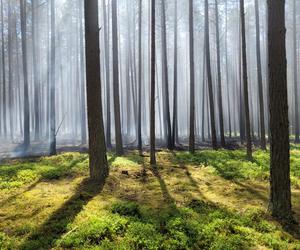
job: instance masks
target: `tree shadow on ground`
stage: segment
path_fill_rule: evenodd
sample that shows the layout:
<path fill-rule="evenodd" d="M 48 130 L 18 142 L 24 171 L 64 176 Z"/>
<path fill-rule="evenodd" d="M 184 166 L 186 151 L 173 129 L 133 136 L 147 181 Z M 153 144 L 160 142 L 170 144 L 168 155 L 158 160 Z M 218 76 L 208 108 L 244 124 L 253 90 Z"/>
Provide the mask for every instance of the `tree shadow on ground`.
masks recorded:
<path fill-rule="evenodd" d="M 10 203 L 14 201 L 19 197 L 23 195 L 23 194 L 32 190 L 42 182 L 46 182 L 56 180 L 61 180 L 65 178 L 73 177 L 72 175 L 72 171 L 77 165 L 78 164 L 83 161 L 80 157 L 79 159 L 76 159 L 72 160 L 68 166 L 63 168 L 59 167 L 51 168 L 41 173 L 40 174 L 39 178 L 37 179 L 32 183 L 26 185 L 21 191 L 17 189 L 17 193 L 11 195 L 5 199 L 0 201 L 0 207 L 1 207 Z M 15 177 L 20 171 L 27 170 L 34 170 L 38 168 L 38 167 L 32 165 L 30 166 L 24 165 L 20 165 L 18 166 L 14 166 L 11 168 L 7 168 L 6 170 L 0 169 L 0 178 L 2 177 L 11 179 Z M 33 163 L 37 163 L 41 159 L 39 158 L 34 158 L 29 162 Z"/>
<path fill-rule="evenodd" d="M 67 201 L 46 220 L 37 230 L 30 235 L 27 239 L 20 247 L 20 249 L 50 249 L 54 246 L 56 241 L 66 232 L 68 224 L 73 222 L 75 218 L 81 211 L 86 204 L 102 191 L 104 185 L 101 185 L 88 179 L 84 179 L 78 186 L 75 191 L 74 195 Z"/>

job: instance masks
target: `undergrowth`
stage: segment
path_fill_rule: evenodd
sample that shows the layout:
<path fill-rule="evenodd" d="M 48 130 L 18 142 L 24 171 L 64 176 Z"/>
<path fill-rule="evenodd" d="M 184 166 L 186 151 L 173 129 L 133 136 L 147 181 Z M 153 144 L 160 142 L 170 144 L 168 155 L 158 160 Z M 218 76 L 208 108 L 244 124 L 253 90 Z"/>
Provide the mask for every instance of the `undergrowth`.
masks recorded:
<path fill-rule="evenodd" d="M 215 151 L 206 150 L 192 155 L 186 152 L 173 152 L 163 151 L 157 154 L 159 164 L 155 170 L 150 168 L 148 155 L 139 156 L 138 152 L 131 152 L 121 158 L 110 154 L 108 158 L 111 166 L 110 175 L 103 190 L 99 190 L 97 185 L 85 183 L 85 179 L 88 175 L 88 156 L 84 154 L 72 153 L 29 160 L 15 160 L 0 166 L 0 195 L 6 198 L 0 202 L 0 249 L 118 249 L 123 250 L 138 249 L 221 249 L 300 249 L 300 243 L 278 223 L 270 219 L 265 206 L 264 193 L 259 196 L 255 192 L 245 193 L 246 186 L 240 187 L 237 183 L 241 180 L 258 182 L 264 186 L 268 183 L 269 161 L 269 153 L 259 150 L 254 152 L 254 160 L 249 163 L 243 150 L 231 151 L 222 150 Z M 300 151 L 292 146 L 291 157 L 291 176 L 294 189 L 300 186 Z M 254 203 L 249 207 L 245 205 L 245 199 Z"/>

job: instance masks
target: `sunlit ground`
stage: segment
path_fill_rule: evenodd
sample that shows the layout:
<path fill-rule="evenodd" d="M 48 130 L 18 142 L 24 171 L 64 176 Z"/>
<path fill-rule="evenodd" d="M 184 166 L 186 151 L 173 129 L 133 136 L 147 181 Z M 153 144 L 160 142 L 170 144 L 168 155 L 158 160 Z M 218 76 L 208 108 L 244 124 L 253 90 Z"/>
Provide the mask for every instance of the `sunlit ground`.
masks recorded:
<path fill-rule="evenodd" d="M 298 226 L 286 227 L 271 219 L 267 211 L 268 197 L 268 173 L 269 155 L 262 151 L 255 151 L 253 163 L 247 162 L 244 151 L 220 151 L 216 152 L 212 151 L 202 151 L 193 156 L 185 152 L 159 152 L 157 169 L 150 168 L 148 155 L 141 157 L 135 152 L 130 152 L 124 157 L 109 156 L 110 176 L 103 188 L 87 181 L 88 173 L 88 156 L 84 154 L 68 153 L 56 156 L 20 161 L 11 161 L 0 167 L 0 249 L 150 249 L 300 249 L 299 230 Z M 296 220 L 300 221 L 300 149 L 292 145 L 291 171 L 293 190 L 293 203 Z"/>

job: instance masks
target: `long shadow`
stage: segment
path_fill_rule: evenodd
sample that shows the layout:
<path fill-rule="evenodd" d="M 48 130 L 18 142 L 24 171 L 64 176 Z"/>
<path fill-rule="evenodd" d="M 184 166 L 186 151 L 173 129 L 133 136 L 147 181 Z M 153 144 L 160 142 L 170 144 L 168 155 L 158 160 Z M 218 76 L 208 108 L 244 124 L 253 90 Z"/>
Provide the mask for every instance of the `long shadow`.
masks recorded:
<path fill-rule="evenodd" d="M 177 211 L 177 207 L 175 199 L 172 197 L 169 191 L 165 182 L 161 176 L 159 171 L 157 167 L 158 166 L 153 166 L 152 165 L 151 170 L 153 174 L 157 179 L 160 185 L 160 186 L 164 200 L 168 206 L 176 211 Z"/>
<path fill-rule="evenodd" d="M 268 202 L 268 197 L 267 197 L 264 195 L 259 191 L 254 188 L 253 189 L 250 185 L 243 183 L 242 183 L 239 181 L 233 181 L 233 183 L 234 183 L 241 187 L 245 189 L 246 192 L 252 195 L 263 202 Z"/>
<path fill-rule="evenodd" d="M 0 202 L 0 207 L 1 207 L 8 204 L 9 203 L 13 201 L 25 193 L 31 190 L 35 187 L 41 182 L 39 180 L 31 184 L 21 191 L 21 193 L 18 189 L 18 193 L 15 194 L 10 196 L 6 199 L 5 199 Z"/>
<path fill-rule="evenodd" d="M 30 191 L 35 188 L 38 184 L 44 181 L 50 181 L 54 179 L 61 179 L 69 177 L 71 175 L 71 171 L 78 163 L 82 162 L 82 159 L 78 158 L 80 159 L 75 159 L 71 161 L 70 165 L 65 169 L 66 171 L 61 172 L 60 175 L 55 175 L 54 177 L 52 170 L 41 174 L 40 178 L 26 187 L 21 190 L 17 190 L 19 191 L 17 193 L 10 196 L 6 199 L 1 201 L 0 203 L 0 207 L 1 207 L 13 201 L 25 193 Z M 16 176 L 19 170 L 33 169 L 34 167 L 27 167 L 19 166 L 21 167 L 17 168 L 9 173 L 10 176 Z M 56 170 L 57 169 L 53 170 L 56 171 Z"/>
<path fill-rule="evenodd" d="M 194 179 L 187 166 L 181 161 L 179 161 L 179 167 L 185 171 L 185 175 L 188 179 L 190 183 L 193 187 L 197 189 L 197 191 L 201 194 L 200 188 L 197 181 Z M 176 153 L 174 152 L 172 152 L 172 154 L 176 159 Z"/>
<path fill-rule="evenodd" d="M 38 228 L 36 232 L 32 233 L 27 239 L 20 247 L 20 249 L 50 249 L 54 246 L 56 241 L 66 232 L 67 226 L 68 224 L 73 222 L 75 218 L 81 211 L 84 206 L 94 197 L 102 191 L 103 185 L 93 182 L 89 179 L 84 179 L 78 186 L 75 191 L 74 195 L 67 201 L 57 210 L 52 214 L 50 218 L 46 221 Z"/>

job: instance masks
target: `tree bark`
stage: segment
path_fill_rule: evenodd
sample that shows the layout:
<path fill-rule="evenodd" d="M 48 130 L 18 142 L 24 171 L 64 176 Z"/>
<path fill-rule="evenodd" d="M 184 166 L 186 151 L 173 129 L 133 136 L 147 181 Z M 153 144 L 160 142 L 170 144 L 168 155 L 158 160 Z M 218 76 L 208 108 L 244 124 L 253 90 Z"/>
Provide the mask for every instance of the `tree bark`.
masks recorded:
<path fill-rule="evenodd" d="M 138 39 L 138 115 L 138 119 L 137 123 L 138 127 L 137 133 L 138 145 L 138 149 L 141 155 L 142 151 L 142 123 L 142 74 L 142 0 L 139 0 L 139 5 L 138 24 L 138 28 L 139 32 Z"/>
<path fill-rule="evenodd" d="M 165 129 L 165 135 L 168 149 L 172 149 L 171 127 L 170 113 L 169 94 L 169 86 L 168 67 L 167 48 L 167 44 L 166 23 L 166 11 L 165 0 L 163 0 L 162 3 L 161 21 L 162 29 L 162 62 L 163 70 L 162 68 L 163 84 L 162 88 L 163 92 L 163 105 Z"/>
<path fill-rule="evenodd" d="M 151 0 L 151 71 L 150 92 L 150 164 L 155 165 L 156 165 L 155 144 L 155 63 L 156 59 L 155 54 L 156 47 L 155 40 L 155 0 Z"/>
<path fill-rule="evenodd" d="M 192 153 L 196 152 L 195 151 L 195 85 L 194 64 L 194 14 L 193 0 L 189 0 L 189 49 L 190 69 L 190 124 L 189 145 L 189 151 Z"/>
<path fill-rule="evenodd" d="M 55 15 L 55 0 L 51 0 L 51 52 L 51 66 L 50 64 L 51 70 L 50 93 L 50 155 L 55 155 L 56 153 L 56 111 L 55 107 L 56 103 L 55 88 L 55 60 L 56 56 L 55 45 Z"/>
<path fill-rule="evenodd" d="M 27 18 L 26 11 L 26 1 L 22 0 L 20 0 L 20 4 L 21 24 L 22 48 L 22 59 L 23 69 L 24 89 L 24 101 L 23 105 L 24 119 L 24 123 L 23 125 L 24 129 L 23 134 L 24 132 L 24 139 L 23 144 L 25 149 L 27 149 L 30 143 L 30 126 L 29 107 L 29 103 L 28 82 L 28 78 L 27 57 L 27 51 L 26 30 L 26 22 Z"/>
<path fill-rule="evenodd" d="M 89 146 L 89 155 L 90 159 L 89 163 L 90 171 L 90 178 L 102 184 L 103 184 L 109 172 L 106 151 L 106 147 L 104 129 L 102 107 L 101 85 L 100 68 L 100 57 L 98 11 L 98 0 L 84 0 L 85 26 L 86 56 L 86 73 L 88 120 Z"/>
<path fill-rule="evenodd" d="M 266 146 L 265 125 L 264 104 L 263 89 L 262 72 L 261 59 L 260 38 L 260 24 L 259 11 L 258 0 L 255 0 L 255 6 L 256 26 L 256 43 L 257 63 L 257 72 L 258 80 L 259 96 L 259 100 L 260 120 L 260 132 L 261 148 L 266 151 Z"/>
<path fill-rule="evenodd" d="M 224 126 L 223 109 L 222 92 L 222 84 L 221 71 L 220 52 L 220 44 L 219 25 L 219 15 L 218 4 L 218 0 L 215 0 L 215 8 L 216 36 L 217 57 L 217 69 L 218 89 L 218 96 L 219 116 L 219 121 L 220 131 L 221 145 L 223 148 L 225 147 L 225 143 Z"/>
<path fill-rule="evenodd" d="M 112 1 L 112 29 L 113 51 L 113 89 L 114 103 L 115 133 L 116 149 L 116 153 L 118 156 L 123 155 L 122 129 L 121 124 L 120 103 L 119 82 L 119 68 L 118 47 L 118 32 L 117 5 L 117 0 L 113 0 L 115 1 Z"/>
<path fill-rule="evenodd" d="M 300 141 L 300 135 L 299 116 L 299 102 L 298 97 L 299 99 L 298 90 L 298 72 L 297 43 L 297 21 L 296 17 L 297 13 L 297 7 L 296 0 L 293 0 L 293 67 L 294 87 L 294 93 L 295 121 L 295 143 L 299 143 Z"/>
<path fill-rule="evenodd" d="M 248 89 L 248 85 L 247 64 L 247 59 L 246 46 L 245 25 L 244 1 L 244 0 L 240 0 L 240 8 L 241 26 L 242 46 L 242 57 L 243 77 L 244 100 L 245 116 L 246 133 L 247 149 L 247 158 L 252 161 L 252 146 L 251 137 L 250 116 L 249 102 Z"/>
<path fill-rule="evenodd" d="M 212 147 L 215 151 L 217 148 L 217 138 L 216 133 L 215 116 L 214 103 L 213 88 L 212 75 L 211 71 L 210 50 L 209 27 L 209 13 L 208 0 L 205 0 L 205 31 L 206 57 L 206 66 L 208 82 L 209 102 L 210 109 L 211 137 Z"/>
<path fill-rule="evenodd" d="M 292 218 L 290 177 L 290 156 L 289 131 L 288 108 L 287 85 L 287 72 L 286 49 L 285 7 L 285 0 L 277 0 L 279 1 L 268 0 L 268 40 L 269 62 L 269 80 L 270 102 L 270 121 L 271 143 L 270 187 L 270 206 L 269 206 L 273 216 L 289 220 Z"/>
<path fill-rule="evenodd" d="M 178 57 L 177 52 L 178 48 L 178 33 L 177 22 L 178 17 L 177 0 L 175 0 L 175 6 L 174 25 L 174 80 L 173 99 L 173 111 L 172 130 L 172 148 L 174 149 L 176 145 L 176 141 L 178 129 L 177 112 L 178 114 L 177 99 L 178 92 L 177 94 L 178 88 Z"/>

